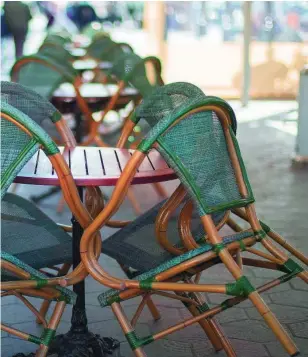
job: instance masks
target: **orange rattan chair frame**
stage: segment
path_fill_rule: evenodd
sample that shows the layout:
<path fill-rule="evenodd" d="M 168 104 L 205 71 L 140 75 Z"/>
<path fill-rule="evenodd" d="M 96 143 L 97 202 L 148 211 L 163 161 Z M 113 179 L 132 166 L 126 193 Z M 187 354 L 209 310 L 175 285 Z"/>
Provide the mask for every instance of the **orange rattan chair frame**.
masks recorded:
<path fill-rule="evenodd" d="M 85 230 L 81 241 L 80 250 L 83 264 L 93 278 L 105 286 L 118 290 L 117 298 L 110 300 L 111 307 L 117 318 L 130 344 L 132 334 L 135 342 L 133 348 L 136 356 L 145 356 L 142 346 L 204 319 L 209 319 L 227 308 L 231 307 L 248 298 L 254 305 L 289 354 L 293 357 L 298 353 L 298 349 L 259 294 L 296 276 L 308 283 L 308 273 L 302 269 L 288 270 L 283 270 L 290 259 L 285 253 L 275 246 L 265 233 L 257 217 L 253 203 L 246 203 L 243 215 L 250 225 L 252 234 L 247 238 L 224 245 L 223 239 L 209 214 L 200 216 L 209 243 L 213 246 L 213 250 L 196 256 L 156 274 L 155 278 L 145 281 L 123 279 L 111 275 L 100 266 L 94 250 L 95 235 L 116 212 L 122 203 L 132 180 L 150 147 L 159 147 L 160 143 L 152 140 L 153 144 L 148 144 L 137 149 L 124 169 L 109 201 L 103 210 Z M 137 339 L 133 326 L 143 307 L 138 308 L 132 324 L 128 320 L 119 302 L 142 294 L 145 300 L 152 294 L 163 294 L 170 297 L 170 292 L 174 292 L 180 300 L 183 295 L 188 299 L 190 293 L 220 293 L 236 296 L 226 300 L 221 304 L 200 313 L 195 316 L 165 330 L 143 339 Z M 269 252 L 264 257 L 272 259 L 269 263 L 274 262 L 279 269 L 288 272 L 284 276 L 269 282 L 257 288 L 253 287 L 243 273 L 241 261 L 235 261 L 234 257 L 240 249 L 248 249 L 257 242 L 261 242 L 262 246 Z M 194 114 L 206 111 L 214 111 L 220 122 L 224 132 L 226 143 L 238 186 L 242 196 L 246 197 L 248 193 L 233 139 L 230 132 L 230 126 L 231 122 L 227 112 L 215 105 L 202 105 L 190 110 L 180 116 L 165 128 L 164 133 L 183 120 L 192 120 Z M 236 282 L 232 284 L 200 284 L 198 281 L 201 271 L 218 262 L 222 262 L 232 275 Z M 190 202 L 186 205 L 179 223 L 179 230 L 186 248 L 192 249 L 190 236 L 186 240 L 188 230 L 185 215 L 190 214 L 191 206 Z M 165 237 L 161 237 L 161 233 L 166 225 L 166 214 L 162 214 L 157 222 L 156 232 L 158 232 L 159 242 L 168 250 L 172 250 Z M 170 209 L 184 198 L 185 192 L 180 187 L 171 198 L 166 206 Z M 237 356 L 225 338 L 221 336 L 220 341 L 229 356 Z M 193 282 L 189 276 L 197 275 Z M 182 251 L 174 251 L 175 255 Z M 233 289 L 240 291 L 229 291 Z"/>

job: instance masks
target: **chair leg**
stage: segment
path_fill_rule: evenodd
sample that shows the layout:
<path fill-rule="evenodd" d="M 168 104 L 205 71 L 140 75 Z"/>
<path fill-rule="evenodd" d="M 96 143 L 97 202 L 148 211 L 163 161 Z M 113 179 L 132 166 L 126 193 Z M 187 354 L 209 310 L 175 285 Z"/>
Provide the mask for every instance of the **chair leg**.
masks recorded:
<path fill-rule="evenodd" d="M 290 356 L 296 356 L 299 352 L 297 347 L 285 330 L 281 325 L 274 314 L 272 313 L 267 305 L 261 297 L 258 292 L 254 291 L 255 292 L 250 293 L 248 297 L 255 306 L 269 327 L 274 333 Z M 237 280 L 243 277 L 242 271 L 232 257 L 228 250 L 224 248 L 219 254 L 222 261 L 236 280 Z"/>
<path fill-rule="evenodd" d="M 51 330 L 56 331 L 57 328 L 59 324 L 66 305 L 66 303 L 62 301 L 56 303 L 53 313 L 51 317 L 48 325 L 48 329 Z M 49 347 L 48 346 L 51 341 L 46 341 L 46 346 L 45 344 L 41 344 L 35 355 L 37 357 L 43 357 L 47 356 L 48 349 Z"/>
<path fill-rule="evenodd" d="M 135 332 L 129 321 L 122 308 L 120 304 L 115 302 L 111 306 L 111 308 L 115 315 L 126 337 L 128 333 L 130 333 Z M 135 356 L 138 357 L 147 357 L 142 347 L 137 347 L 134 351 Z"/>
<path fill-rule="evenodd" d="M 160 319 L 161 317 L 161 315 L 156 306 L 150 296 L 147 301 L 147 305 L 152 315 L 154 320 L 156 321 Z"/>
<path fill-rule="evenodd" d="M 46 315 L 50 306 L 51 302 L 52 301 L 47 300 L 44 300 L 41 305 L 39 312 L 41 316 L 45 318 Z M 36 319 L 36 323 L 39 324 L 43 323 L 38 319 Z"/>
<path fill-rule="evenodd" d="M 40 308 L 40 315 L 45 318 L 51 303 L 51 301 L 49 300 L 44 300 Z M 72 264 L 64 263 L 59 271 L 56 275 L 56 276 L 60 276 L 65 275 L 67 274 Z M 36 319 L 36 323 L 41 324 L 41 321 L 38 319 Z"/>
<path fill-rule="evenodd" d="M 200 326 L 204 331 L 211 342 L 214 348 L 217 352 L 223 349 L 228 357 L 235 357 L 237 356 L 232 346 L 227 337 L 226 337 L 219 324 L 214 318 L 210 319 L 203 319 L 198 322 Z M 201 294 L 195 293 L 189 293 L 189 297 L 193 299 L 202 305 L 206 304 L 206 308 L 207 306 L 206 302 Z M 194 305 L 189 305 L 185 303 L 184 304 L 187 308 L 194 317 L 199 316 L 202 312 Z"/>
<path fill-rule="evenodd" d="M 290 244 L 283 238 L 277 233 L 271 230 L 267 234 L 268 236 L 281 246 L 288 251 L 306 265 L 308 266 L 308 257 L 307 257 L 294 247 Z"/>
<path fill-rule="evenodd" d="M 290 356 L 296 356 L 299 352 L 296 345 L 291 339 L 285 330 L 280 324 L 276 317 L 270 310 L 259 294 L 255 291 L 249 293 L 248 297 L 254 305 L 264 319 L 267 324 L 272 330 Z M 243 278 L 243 274 L 240 268 L 234 260 L 232 256 L 227 249 L 223 247 L 219 249 L 218 254 L 223 263 L 227 268 L 236 280 Z M 203 216 L 202 219 L 204 225 L 207 232 L 209 232 L 208 238 L 211 243 L 215 246 L 220 246 L 222 242 L 222 238 L 217 231 L 214 224 L 212 220 L 209 216 Z"/>

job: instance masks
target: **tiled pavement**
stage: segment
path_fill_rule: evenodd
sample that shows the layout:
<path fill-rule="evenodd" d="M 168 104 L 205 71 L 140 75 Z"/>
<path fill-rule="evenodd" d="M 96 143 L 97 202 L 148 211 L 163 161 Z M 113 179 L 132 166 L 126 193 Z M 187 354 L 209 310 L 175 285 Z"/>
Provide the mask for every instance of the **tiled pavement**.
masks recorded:
<path fill-rule="evenodd" d="M 293 154 L 296 124 L 292 119 L 296 118 L 295 103 L 291 102 L 252 102 L 247 109 L 240 109 L 237 103 L 233 103 L 238 113 L 239 122 L 238 137 L 256 198 L 258 215 L 308 255 L 307 229 L 308 193 L 308 172 L 291 170 L 290 159 Z M 287 356 L 273 334 L 267 327 L 260 316 L 249 302 L 244 302 L 237 307 L 223 312 L 218 318 L 237 352 L 239 357 L 283 357 Z M 293 337 L 301 351 L 301 356 L 308 356 L 308 288 L 299 280 L 294 280 L 278 287 L 263 295 L 272 310 Z M 163 356 L 168 357 L 178 357 L 225 356 L 224 352 L 215 353 L 203 332 L 198 325 L 193 325 L 145 348 L 149 357 Z M 109 335 L 121 340 L 121 352 L 124 357 L 133 356 L 118 325 L 109 308 L 100 309 L 96 296 L 104 289 L 91 278 L 86 278 L 86 300 L 89 324 L 91 331 L 104 335 Z M 163 316 L 161 320 L 154 322 L 146 309 L 136 330 L 143 336 L 171 325 L 188 315 L 181 303 L 172 301 L 162 297 L 153 297 Z M 41 330 L 35 323 L 32 315 L 13 298 L 5 298 L 2 303 L 2 317 L 4 321 L 32 333 L 37 333 Z M 2 340 L 2 357 L 7 357 L 19 352 L 33 352 L 33 345 L 8 336 L 4 332 Z M 231 276 L 220 265 L 207 271 L 202 278 L 202 282 L 227 282 Z M 264 283 L 268 278 L 276 276 L 275 272 L 249 268 L 244 271 L 256 285 Z M 54 197 L 40 206 L 58 221 L 67 222 L 70 214 L 66 211 L 60 217 L 53 214 L 58 198 Z M 150 192 L 151 187 L 138 187 L 138 193 L 147 207 L 154 203 L 156 197 Z M 101 262 L 115 275 L 124 276 L 116 262 L 102 255 Z M 67 331 L 70 323 L 70 308 L 68 308 L 59 329 L 59 333 Z M 124 304 L 128 315 L 131 317 L 138 301 L 132 300 Z M 29 196 L 34 189 L 30 186 L 19 186 L 18 193 Z M 210 304 L 222 302 L 223 296 L 218 294 L 208 296 Z M 121 216 L 133 216 L 130 207 L 126 202 L 121 211 Z M 103 236 L 110 235 L 110 231 L 103 231 Z M 169 188 L 173 187 L 175 183 L 170 183 Z"/>

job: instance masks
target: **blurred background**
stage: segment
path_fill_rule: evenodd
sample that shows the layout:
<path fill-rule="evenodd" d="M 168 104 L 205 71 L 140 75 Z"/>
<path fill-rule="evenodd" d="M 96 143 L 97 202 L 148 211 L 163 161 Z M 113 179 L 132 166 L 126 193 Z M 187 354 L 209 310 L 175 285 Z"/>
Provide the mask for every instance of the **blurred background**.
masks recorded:
<path fill-rule="evenodd" d="M 251 2 L 249 10 L 245 12 L 245 2 L 235 1 L 166 1 L 162 2 L 98 1 L 30 1 L 24 2 L 29 8 L 31 13 L 25 45 L 23 50 L 25 55 L 35 51 L 46 34 L 46 29 L 50 27 L 64 27 L 75 33 L 91 21 L 102 23 L 105 28 L 111 31 L 114 39 L 130 43 L 140 56 L 152 54 L 159 56 L 164 64 L 163 73 L 166 82 L 183 80 L 194 83 L 208 93 L 230 99 L 237 99 L 249 94 L 254 99 L 272 99 L 276 98 L 295 99 L 298 91 L 299 73 L 308 61 L 308 1 L 259 1 Z M 14 60 L 14 50 L 13 37 L 5 20 L 4 1 L 1 1 L 1 57 L 3 76 L 7 73 Z M 245 39 L 245 30 L 251 32 Z"/>

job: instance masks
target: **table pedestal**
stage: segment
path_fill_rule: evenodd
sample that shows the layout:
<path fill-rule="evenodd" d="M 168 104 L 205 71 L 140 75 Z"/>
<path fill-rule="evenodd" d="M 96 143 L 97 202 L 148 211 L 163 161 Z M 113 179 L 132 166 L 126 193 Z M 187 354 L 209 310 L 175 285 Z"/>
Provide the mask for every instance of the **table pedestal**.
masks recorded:
<path fill-rule="evenodd" d="M 79 283 L 74 285 L 73 289 L 77 296 L 76 304 L 73 307 L 70 330 L 65 334 L 56 336 L 56 337 L 49 349 L 49 354 L 57 353 L 59 357 L 104 357 L 113 353 L 113 350 L 119 348 L 120 343 L 116 340 L 112 338 L 102 338 L 98 335 L 91 333 L 88 329 L 88 324 L 85 305 L 85 282 L 84 280 Z M 82 228 L 73 215 L 72 220 L 72 241 L 73 245 L 72 249 L 73 255 L 73 268 L 76 268 L 79 264 L 81 260 L 80 255 L 80 242 L 83 232 Z M 78 189 L 81 200 L 83 199 L 83 188 L 79 186 Z"/>
<path fill-rule="evenodd" d="M 110 337 L 102 337 L 89 331 L 85 304 L 85 282 L 84 280 L 73 286 L 73 289 L 77 296 L 76 304 L 73 306 L 70 330 L 65 334 L 56 336 L 49 349 L 48 355 L 56 354 L 59 357 L 110 357 L 110 355 L 120 357 L 120 342 Z M 80 255 L 80 243 L 83 232 L 82 228 L 73 215 L 72 220 L 72 238 L 73 268 L 76 268 L 79 264 L 81 260 Z M 80 185 L 78 188 L 80 198 L 83 199 L 83 189 Z M 21 352 L 13 357 L 25 357 Z M 34 357 L 36 355 L 32 353 L 26 357 Z"/>

